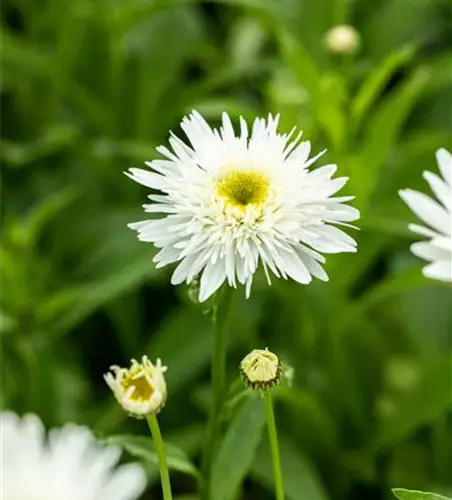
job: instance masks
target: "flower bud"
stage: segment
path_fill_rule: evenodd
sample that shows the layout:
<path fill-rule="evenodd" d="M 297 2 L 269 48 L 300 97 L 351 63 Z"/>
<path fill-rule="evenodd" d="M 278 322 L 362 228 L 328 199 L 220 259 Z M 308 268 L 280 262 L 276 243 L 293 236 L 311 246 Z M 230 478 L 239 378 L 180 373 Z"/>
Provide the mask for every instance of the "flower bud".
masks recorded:
<path fill-rule="evenodd" d="M 242 378 L 248 387 L 255 389 L 266 390 L 275 386 L 279 381 L 281 377 L 281 363 L 278 357 L 266 348 L 265 350 L 253 350 L 240 362 L 240 373 Z"/>
<path fill-rule="evenodd" d="M 151 415 L 157 414 L 165 404 L 167 396 L 166 382 L 164 376 L 167 367 L 162 365 L 159 358 L 154 366 L 147 356 L 143 356 L 141 363 L 132 358 L 131 363 L 131 367 L 127 369 L 115 365 L 110 367 L 111 372 L 104 375 L 104 379 L 113 392 L 118 402 L 129 415 L 138 418 L 145 418 Z"/>
<path fill-rule="evenodd" d="M 360 46 L 360 34 L 354 27 L 347 25 L 338 25 L 330 29 L 325 36 L 325 43 L 330 52 L 341 54 L 353 54 L 357 52 Z"/>

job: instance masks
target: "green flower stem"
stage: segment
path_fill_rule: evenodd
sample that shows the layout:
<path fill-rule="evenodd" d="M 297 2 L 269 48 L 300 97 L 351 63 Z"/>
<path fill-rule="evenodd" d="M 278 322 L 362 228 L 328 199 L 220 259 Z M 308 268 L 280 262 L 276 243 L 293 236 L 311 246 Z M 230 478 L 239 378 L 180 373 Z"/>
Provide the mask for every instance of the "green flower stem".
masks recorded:
<path fill-rule="evenodd" d="M 269 436 L 270 445 L 272 457 L 275 487 L 276 499 L 279 500 L 284 500 L 284 494 L 283 481 L 280 460 L 279 448 L 273 406 L 271 391 L 269 390 L 265 390 L 263 395 Z"/>
<path fill-rule="evenodd" d="M 172 496 L 171 489 L 170 480 L 165 451 L 163 439 L 160 430 L 157 418 L 154 414 L 146 418 L 153 439 L 154 445 L 158 458 L 161 482 L 164 500 L 172 500 Z"/>
<path fill-rule="evenodd" d="M 214 300 L 212 310 L 213 345 L 213 352 L 211 368 L 212 391 L 213 400 L 210 410 L 205 443 L 203 452 L 201 468 L 204 481 L 203 492 L 203 498 L 209 500 L 210 478 L 211 468 L 217 447 L 221 429 L 220 418 L 220 414 L 225 387 L 226 369 L 226 340 L 224 330 L 218 323 L 218 297 L 214 295 Z"/>

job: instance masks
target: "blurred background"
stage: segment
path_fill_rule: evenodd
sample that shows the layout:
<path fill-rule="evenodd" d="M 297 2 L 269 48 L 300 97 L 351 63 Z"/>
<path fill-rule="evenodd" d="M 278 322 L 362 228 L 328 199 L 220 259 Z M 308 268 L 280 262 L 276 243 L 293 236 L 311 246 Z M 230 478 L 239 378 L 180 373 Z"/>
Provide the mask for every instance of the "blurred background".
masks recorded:
<path fill-rule="evenodd" d="M 293 368 L 293 384 L 278 391 L 276 404 L 287 500 L 381 500 L 391 498 L 390 487 L 429 489 L 452 495 L 451 331 L 452 315 L 450 288 L 422 277 L 421 262 L 410 255 L 407 223 L 415 219 L 398 196 L 397 189 L 409 187 L 429 192 L 420 174 L 426 169 L 436 171 L 435 150 L 440 147 L 452 148 L 452 20 L 449 0 L 219 0 L 214 2 L 161 0 L 3 0 L 1 34 L 1 162 L 2 166 L 1 277 L 2 408 L 37 412 L 49 427 L 72 421 L 91 426 L 100 437 L 146 433 L 145 423 L 126 418 L 101 377 L 111 364 L 128 364 L 129 359 L 146 353 L 168 365 L 169 400 L 159 419 L 165 436 L 177 453 L 198 463 L 209 398 L 210 326 L 202 307 L 192 302 L 186 287 L 169 285 L 171 269 L 155 270 L 152 245 L 139 243 L 125 223 L 141 219 L 147 190 L 126 178 L 121 172 L 156 157 L 155 146 L 166 142 L 170 129 L 178 134 L 182 115 L 195 108 L 216 126 L 224 109 L 234 118 L 281 113 L 281 129 L 301 128 L 315 151 L 329 148 L 322 162 L 337 162 L 340 174 L 351 176 L 344 193 L 356 195 L 354 204 L 362 211 L 357 254 L 331 255 L 326 263 L 331 282 L 306 286 L 276 280 L 270 288 L 259 274 L 248 301 L 242 289 L 234 293 L 228 321 L 228 377 L 234 388 L 240 360 L 250 349 L 268 346 Z M 260 415 L 248 418 L 246 403 L 234 420 L 238 399 L 233 397 L 224 418 L 237 436 L 232 464 L 245 479 L 230 499 L 269 500 L 273 498 L 271 464 Z M 173 487 L 178 500 L 196 500 L 196 472 L 174 456 Z M 161 498 L 155 464 L 132 446 L 125 447 L 145 462 L 151 482 L 145 500 Z M 356 29 L 337 39 L 328 30 L 343 23 Z M 225 468 L 222 481 L 227 483 L 230 471 Z"/>

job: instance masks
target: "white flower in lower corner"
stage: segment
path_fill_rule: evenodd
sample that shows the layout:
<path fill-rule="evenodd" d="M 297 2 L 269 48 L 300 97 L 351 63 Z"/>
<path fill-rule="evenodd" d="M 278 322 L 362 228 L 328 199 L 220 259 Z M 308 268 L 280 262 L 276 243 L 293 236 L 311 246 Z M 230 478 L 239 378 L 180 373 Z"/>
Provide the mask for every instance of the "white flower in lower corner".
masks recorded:
<path fill-rule="evenodd" d="M 0 489 L 5 500 L 136 500 L 145 488 L 146 480 L 145 474 L 141 467 L 135 464 L 116 466 L 121 452 L 117 447 L 105 447 L 98 444 L 88 428 L 70 424 L 58 429 L 52 429 L 47 437 L 42 423 L 36 415 L 29 414 L 21 417 L 11 412 L 2 412 L 0 416 L 1 430 L 2 484 Z"/>
<path fill-rule="evenodd" d="M 429 239 L 426 241 L 418 242 L 411 245 L 412 254 L 430 262 L 423 269 L 423 274 L 427 277 L 452 283 L 452 218 L 451 214 L 452 208 L 452 155 L 443 148 L 435 152 L 441 177 L 429 171 L 424 172 L 423 176 L 428 183 L 435 196 L 437 201 L 422 193 L 409 189 L 401 190 L 399 194 L 412 211 L 420 218 L 425 225 L 410 224 L 409 228 L 414 232 Z"/>
<path fill-rule="evenodd" d="M 113 366 L 109 369 L 114 373 L 110 372 L 104 375 L 105 380 L 113 392 L 118 402 L 129 415 L 138 418 L 143 418 L 158 413 L 165 404 L 167 396 L 166 382 L 164 376 L 167 367 L 162 365 L 159 358 L 155 365 L 149 360 L 147 356 L 143 356 L 141 363 L 133 359 L 129 369 Z"/>
<path fill-rule="evenodd" d="M 359 211 L 345 204 L 354 197 L 347 196 L 337 197 L 333 196 L 348 182 L 346 177 L 333 179 L 337 166 L 329 165 L 311 170 L 311 166 L 323 153 L 310 158 L 310 142 L 299 142 L 302 133 L 292 139 L 293 133 L 281 135 L 277 131 L 279 116 L 255 120 L 250 131 L 244 119 L 240 118 L 240 135 L 236 136 L 228 115 L 223 113 L 221 129 L 212 129 L 198 112 L 193 112 L 182 120 L 181 126 L 189 141 L 189 146 L 172 134 L 169 140 L 172 151 L 163 146 L 157 149 L 166 158 L 146 163 L 153 171 L 132 168 L 127 174 L 137 182 L 163 193 L 149 195 L 152 204 L 144 205 L 145 211 L 152 214 L 159 214 L 159 218 L 130 224 L 131 228 L 137 230 L 140 241 L 151 242 L 160 249 L 154 260 L 159 268 L 179 261 L 172 277 L 172 284 L 191 283 L 200 275 L 199 301 L 205 301 L 226 281 L 230 286 L 245 285 L 248 297 L 254 274 L 261 263 L 270 284 L 270 272 L 279 278 L 291 278 L 302 284 L 310 283 L 313 276 L 325 281 L 329 278 L 321 265 L 326 261 L 322 253 L 356 252 L 356 242 L 335 225 L 349 226 L 349 222 L 359 219 Z"/>

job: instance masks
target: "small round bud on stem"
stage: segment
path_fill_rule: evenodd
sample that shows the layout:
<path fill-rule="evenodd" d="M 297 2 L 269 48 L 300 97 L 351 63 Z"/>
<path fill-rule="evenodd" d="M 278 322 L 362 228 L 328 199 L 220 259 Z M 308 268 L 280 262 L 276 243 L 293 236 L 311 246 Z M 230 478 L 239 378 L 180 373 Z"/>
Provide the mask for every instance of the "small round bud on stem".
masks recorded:
<path fill-rule="evenodd" d="M 281 377 L 282 370 L 281 367 L 281 362 L 277 356 L 266 348 L 265 350 L 253 350 L 240 362 L 240 374 L 247 386 L 253 389 L 263 390 L 267 390 L 277 385 Z"/>
<path fill-rule="evenodd" d="M 360 46 L 360 34 L 354 27 L 347 25 L 338 25 L 330 29 L 325 36 L 325 42 L 326 46 L 330 52 L 338 54 L 353 54 L 357 52 Z"/>

